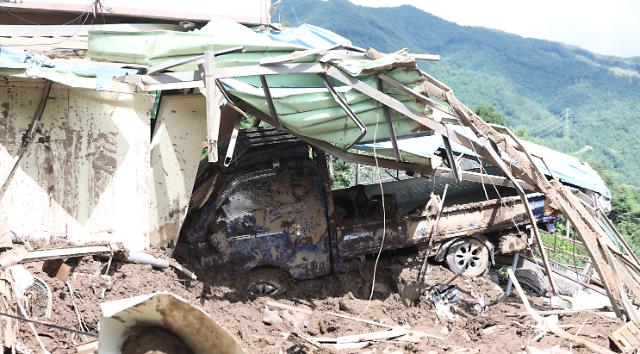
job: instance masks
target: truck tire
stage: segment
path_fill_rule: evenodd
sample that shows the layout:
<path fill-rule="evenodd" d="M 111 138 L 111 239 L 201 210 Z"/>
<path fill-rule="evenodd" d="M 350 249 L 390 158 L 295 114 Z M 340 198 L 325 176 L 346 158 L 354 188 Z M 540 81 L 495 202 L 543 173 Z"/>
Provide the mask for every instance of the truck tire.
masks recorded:
<path fill-rule="evenodd" d="M 446 259 L 449 269 L 456 274 L 462 271 L 461 275 L 465 277 L 477 277 L 484 273 L 489 264 L 489 252 L 486 245 L 478 239 L 472 238 L 461 238 L 450 245 L 448 249 Z"/>
<path fill-rule="evenodd" d="M 263 296 L 276 297 L 285 293 L 288 288 L 288 273 L 278 268 L 257 268 L 252 270 L 247 273 L 244 289 L 250 298 L 254 298 Z"/>

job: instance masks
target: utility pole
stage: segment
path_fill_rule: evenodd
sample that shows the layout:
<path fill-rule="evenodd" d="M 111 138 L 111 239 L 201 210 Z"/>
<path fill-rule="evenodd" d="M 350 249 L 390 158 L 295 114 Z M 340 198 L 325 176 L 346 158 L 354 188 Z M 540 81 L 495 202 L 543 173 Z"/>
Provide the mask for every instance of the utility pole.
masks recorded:
<path fill-rule="evenodd" d="M 571 124 L 570 119 L 571 111 L 569 108 L 565 108 L 564 111 L 564 121 L 563 138 L 569 140 L 570 138 L 571 128 Z"/>

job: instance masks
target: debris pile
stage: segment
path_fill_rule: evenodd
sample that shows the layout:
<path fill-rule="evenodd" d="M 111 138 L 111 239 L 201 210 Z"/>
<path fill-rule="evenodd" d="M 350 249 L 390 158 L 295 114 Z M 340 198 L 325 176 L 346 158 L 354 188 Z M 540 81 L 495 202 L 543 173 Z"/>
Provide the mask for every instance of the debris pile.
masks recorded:
<path fill-rule="evenodd" d="M 279 353 L 283 350 L 298 350 L 304 352 L 360 352 L 370 350 L 396 352 L 441 352 L 446 350 L 481 353 L 499 348 L 509 352 L 590 352 L 609 346 L 609 333 L 622 348 L 633 347 L 634 336 L 614 336 L 615 331 L 626 333 L 634 329 L 611 315 L 610 309 L 571 311 L 560 309 L 549 310 L 543 303 L 546 298 L 533 295 L 524 295 L 524 306 L 517 290 L 512 297 L 505 297 L 503 288 L 492 281 L 488 275 L 476 278 L 462 278 L 441 267 L 433 267 L 426 282 L 428 288 L 414 306 L 408 307 L 404 305 L 398 289 L 415 279 L 422 258 L 415 251 L 386 255 L 380 260 L 378 284 L 372 301 L 368 301 L 374 259 L 350 261 L 345 270 L 326 278 L 297 282 L 285 296 L 250 300 L 247 294 L 237 287 L 237 275 L 197 270 L 198 280 L 194 280 L 173 269 L 113 260 L 107 273 L 108 258 L 92 256 L 65 260 L 71 269 L 65 281 L 48 275 L 42 269 L 43 261 L 17 266 L 50 288 L 50 315 L 46 316 L 47 302 L 32 294 L 23 300 L 24 314 L 11 305 L 5 308 L 1 319 L 5 346 L 12 345 L 19 352 L 26 350 L 40 351 L 40 344 L 50 353 L 98 353 L 98 343 L 126 343 L 128 336 L 112 334 L 129 325 L 122 312 L 150 301 L 184 302 L 176 312 L 191 311 L 211 319 L 181 326 L 182 333 L 174 327 L 155 327 L 151 332 L 135 331 L 140 334 L 131 340 L 141 340 L 159 330 L 178 333 L 182 341 L 193 335 L 199 341 L 206 337 L 198 332 L 206 321 L 225 328 L 247 352 Z M 18 286 L 8 275 L 15 271 L 5 271 L 6 290 Z M 15 301 L 10 291 L 3 294 L 3 301 Z M 160 311 L 163 317 L 172 311 Z M 532 317 L 531 311 L 541 318 Z"/>

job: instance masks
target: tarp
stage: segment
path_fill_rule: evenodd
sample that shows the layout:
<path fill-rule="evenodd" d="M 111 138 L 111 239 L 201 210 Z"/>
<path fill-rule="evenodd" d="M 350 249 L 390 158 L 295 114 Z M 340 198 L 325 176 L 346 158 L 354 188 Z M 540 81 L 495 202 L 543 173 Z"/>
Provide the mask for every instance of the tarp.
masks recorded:
<path fill-rule="evenodd" d="M 96 90 L 100 90 L 104 84 L 112 82 L 113 77 L 137 73 L 137 69 L 129 69 L 117 66 L 87 61 L 72 61 L 52 60 L 45 56 L 32 53 L 26 51 L 13 49 L 0 45 L 0 75 L 26 77 L 34 77 L 45 78 L 66 84 L 73 81 L 73 78 L 87 78 L 91 79 L 92 85 Z"/>
<path fill-rule="evenodd" d="M 0 45 L 0 68 L 15 69 L 23 69 L 36 66 L 51 67 L 53 65 L 47 57 L 41 55 L 37 55 L 21 50 L 14 49 Z"/>

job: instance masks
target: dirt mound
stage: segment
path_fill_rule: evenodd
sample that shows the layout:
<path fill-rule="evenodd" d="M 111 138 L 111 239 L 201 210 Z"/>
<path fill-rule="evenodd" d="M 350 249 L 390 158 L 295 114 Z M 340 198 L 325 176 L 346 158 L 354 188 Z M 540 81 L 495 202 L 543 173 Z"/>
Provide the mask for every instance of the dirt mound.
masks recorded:
<path fill-rule="evenodd" d="M 422 353 L 447 351 L 485 353 L 520 352 L 528 345 L 544 348 L 556 345 L 568 348 L 570 344 L 552 335 L 545 336 L 538 342 L 530 342 L 535 332 L 535 323 L 527 317 L 518 297 L 503 297 L 503 290 L 486 275 L 476 278 L 457 278 L 446 268 L 434 265 L 426 278 L 426 290 L 414 307 L 404 306 L 399 290 L 408 283 L 416 280 L 420 260 L 412 252 L 387 254 L 380 259 L 373 298 L 369 301 L 374 263 L 372 259 L 349 261 L 342 271 L 323 278 L 305 281 L 290 282 L 288 292 L 274 299 L 262 298 L 252 299 L 237 287 L 243 274 L 227 274 L 221 269 L 199 269 L 199 281 L 192 281 L 169 269 L 155 270 L 149 266 L 114 262 L 105 276 L 106 263 L 86 256 L 75 268 L 66 282 L 48 276 L 41 271 L 42 264 L 31 264 L 28 269 L 49 284 L 53 293 L 53 313 L 50 321 L 77 329 L 80 320 L 88 331 L 97 333 L 101 302 L 156 292 L 171 292 L 202 308 L 238 339 L 249 353 L 311 352 L 322 353 L 334 351 L 332 345 L 319 350 L 302 338 L 343 336 L 385 330 L 378 326 L 335 315 L 334 313 L 391 326 L 404 326 L 428 335 L 414 342 L 380 341 L 367 348 L 376 352 L 393 352 Z M 580 328 L 580 334 L 603 346 L 608 346 L 607 335 L 622 324 L 619 320 L 606 318 L 594 313 L 581 313 L 562 317 L 559 324 L 573 334 Z M 75 353 L 75 346 L 92 338 L 36 324 L 37 329 L 49 351 L 57 353 Z M 428 293 L 439 286 L 449 283 L 455 291 L 441 295 L 458 298 L 448 314 L 435 307 Z M 268 301 L 309 310 L 312 314 L 301 319 L 294 312 L 268 307 Z M 29 348 L 38 349 L 35 340 L 25 324 L 20 324 L 19 340 Z M 274 312 L 281 320 L 264 322 L 265 310 Z M 541 308 L 542 298 L 531 298 L 533 305 Z M 480 309 L 477 304 L 480 297 L 486 306 Z M 363 352 L 362 348 L 340 352 Z M 583 348 L 574 348 L 576 352 L 588 352 Z M 72 288 L 75 296 L 69 295 Z"/>

